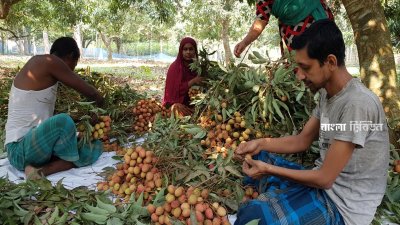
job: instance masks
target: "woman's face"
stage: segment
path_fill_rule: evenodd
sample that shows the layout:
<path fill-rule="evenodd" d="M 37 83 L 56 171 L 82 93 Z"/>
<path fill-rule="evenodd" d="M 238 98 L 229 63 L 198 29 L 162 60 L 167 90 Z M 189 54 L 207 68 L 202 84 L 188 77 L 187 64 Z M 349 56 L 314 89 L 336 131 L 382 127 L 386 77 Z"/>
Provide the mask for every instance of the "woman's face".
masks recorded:
<path fill-rule="evenodd" d="M 183 47 L 182 53 L 183 55 L 183 59 L 186 61 L 190 61 L 194 58 L 196 57 L 195 47 L 190 43 L 186 43 Z"/>

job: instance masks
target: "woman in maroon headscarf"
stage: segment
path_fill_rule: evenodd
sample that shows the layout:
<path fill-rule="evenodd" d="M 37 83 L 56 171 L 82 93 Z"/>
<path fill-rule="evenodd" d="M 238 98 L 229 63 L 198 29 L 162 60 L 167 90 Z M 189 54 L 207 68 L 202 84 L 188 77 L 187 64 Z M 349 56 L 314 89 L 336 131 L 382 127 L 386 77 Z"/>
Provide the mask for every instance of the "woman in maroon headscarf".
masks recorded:
<path fill-rule="evenodd" d="M 195 84 L 199 84 L 202 82 L 202 78 L 200 77 L 194 72 L 190 70 L 189 65 L 193 60 L 198 58 L 197 45 L 194 39 L 186 37 L 181 40 L 178 55 L 176 59 L 170 66 L 167 73 L 163 105 L 167 107 L 167 108 L 171 107 L 171 110 L 177 114 L 183 116 L 189 115 L 193 113 L 193 110 L 189 106 L 189 101 L 190 99 L 188 94 L 189 88 Z"/>

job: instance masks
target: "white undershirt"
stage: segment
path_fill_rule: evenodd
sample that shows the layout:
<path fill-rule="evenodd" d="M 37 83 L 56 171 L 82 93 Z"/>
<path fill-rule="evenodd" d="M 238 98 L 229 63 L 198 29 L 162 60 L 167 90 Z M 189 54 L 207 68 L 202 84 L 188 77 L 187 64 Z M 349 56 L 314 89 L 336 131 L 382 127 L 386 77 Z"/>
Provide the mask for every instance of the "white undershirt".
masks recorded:
<path fill-rule="evenodd" d="M 50 87 L 39 91 L 27 90 L 22 90 L 15 87 L 14 82 L 12 85 L 9 98 L 8 109 L 8 119 L 5 127 L 6 131 L 6 135 L 5 144 L 17 141 L 29 132 L 30 129 L 37 126 L 45 120 L 52 116 L 53 116 L 58 86 L 58 82 Z"/>

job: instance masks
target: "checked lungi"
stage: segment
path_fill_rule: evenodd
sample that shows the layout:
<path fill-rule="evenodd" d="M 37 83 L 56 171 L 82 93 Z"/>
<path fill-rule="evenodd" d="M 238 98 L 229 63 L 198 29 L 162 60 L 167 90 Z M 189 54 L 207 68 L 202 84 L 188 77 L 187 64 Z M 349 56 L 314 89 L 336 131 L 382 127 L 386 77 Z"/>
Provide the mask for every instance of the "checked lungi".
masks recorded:
<path fill-rule="evenodd" d="M 244 202 L 239 207 L 236 220 L 234 225 L 242 225 L 259 218 L 258 224 L 263 225 L 317 225 L 344 225 L 343 219 L 335 205 L 327 195 L 324 190 L 310 187 L 297 183 L 275 176 L 267 176 L 259 180 L 255 180 L 249 177 L 245 177 L 244 182 L 245 185 L 253 185 L 261 193 L 257 199 Z M 288 161 L 283 158 L 264 151 L 252 158 L 261 160 L 267 163 L 282 167 L 299 170 L 304 168 L 298 164 Z"/>
<path fill-rule="evenodd" d="M 49 162 L 53 155 L 63 160 L 72 162 L 78 167 L 86 166 L 92 164 L 98 159 L 102 152 L 103 146 L 100 140 L 96 140 L 89 144 L 84 144 L 78 147 L 75 124 L 71 117 L 68 114 L 62 113 L 49 118 L 38 126 L 31 129 L 26 135 L 16 142 L 8 143 L 6 147 L 10 164 L 19 170 L 24 170 L 27 165 L 30 165 L 36 167 L 40 167 Z"/>

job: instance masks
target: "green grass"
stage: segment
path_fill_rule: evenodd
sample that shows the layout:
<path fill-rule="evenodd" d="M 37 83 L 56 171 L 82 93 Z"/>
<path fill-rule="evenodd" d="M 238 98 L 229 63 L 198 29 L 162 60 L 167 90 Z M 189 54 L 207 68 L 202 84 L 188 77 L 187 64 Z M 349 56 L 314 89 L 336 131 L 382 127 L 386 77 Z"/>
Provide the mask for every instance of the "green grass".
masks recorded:
<path fill-rule="evenodd" d="M 95 67 L 90 67 L 91 71 L 106 74 L 112 74 L 116 76 L 124 76 L 122 77 L 128 76 L 128 77 L 133 75 L 133 71 L 132 67 L 108 67 L 93 66 Z M 82 68 L 87 68 L 85 67 L 77 66 L 77 69 Z"/>
<path fill-rule="evenodd" d="M 143 80 L 152 80 L 160 78 L 166 75 L 166 74 L 162 72 L 162 69 L 158 68 L 152 68 L 145 66 L 141 66 L 143 67 L 136 67 L 138 68 L 130 67 L 91 67 L 91 70 L 94 71 L 101 73 L 107 74 L 111 74 L 115 76 L 126 77 Z"/>

